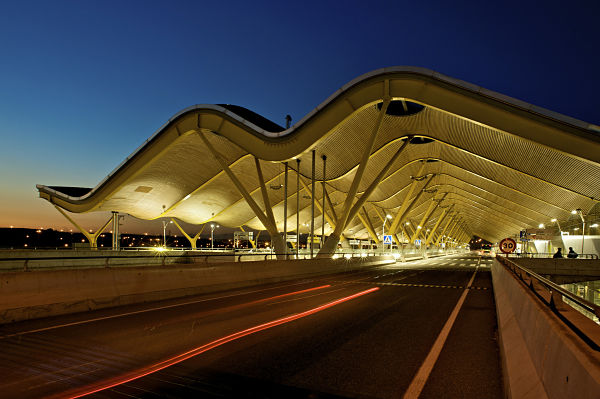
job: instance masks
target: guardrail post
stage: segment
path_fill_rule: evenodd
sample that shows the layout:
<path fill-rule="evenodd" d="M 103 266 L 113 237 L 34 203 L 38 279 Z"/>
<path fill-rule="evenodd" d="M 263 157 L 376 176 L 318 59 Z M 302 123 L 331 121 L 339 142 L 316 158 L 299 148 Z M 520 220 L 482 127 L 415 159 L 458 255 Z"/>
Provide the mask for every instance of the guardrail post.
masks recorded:
<path fill-rule="evenodd" d="M 29 259 L 25 259 L 24 264 L 24 271 L 28 271 L 28 263 Z"/>
<path fill-rule="evenodd" d="M 551 308 L 555 309 L 556 310 L 562 310 L 565 308 L 565 304 L 563 300 L 562 295 L 557 291 L 552 289 L 551 293 L 551 297 L 550 304 Z"/>

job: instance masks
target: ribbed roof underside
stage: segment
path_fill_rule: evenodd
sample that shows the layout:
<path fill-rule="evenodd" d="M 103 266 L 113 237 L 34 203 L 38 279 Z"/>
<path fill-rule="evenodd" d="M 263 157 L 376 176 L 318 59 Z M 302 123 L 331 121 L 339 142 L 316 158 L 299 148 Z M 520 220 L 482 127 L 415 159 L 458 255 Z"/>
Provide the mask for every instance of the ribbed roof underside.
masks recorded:
<path fill-rule="evenodd" d="M 316 153 L 315 221 L 316 231 L 321 232 L 322 183 L 324 179 L 334 212 L 326 205 L 328 221 L 340 216 L 363 157 L 367 154 L 368 160 L 356 197 L 362 196 L 403 143 L 411 140 L 370 195 L 359 215 L 349 222 L 344 232 L 345 237 L 368 238 L 368 223 L 381 232 L 382 216 L 409 209 L 402 221 L 407 230 L 401 234 L 412 235 L 410 229 L 422 222 L 424 231 L 453 219 L 465 235 L 476 234 L 493 241 L 553 219 L 568 219 L 572 209 L 590 210 L 600 199 L 600 137 L 593 129 L 580 122 L 424 70 L 398 68 L 367 75 L 348 84 L 291 129 L 283 131 L 276 125 L 255 114 L 233 106 L 197 106 L 184 111 L 173 118 L 93 190 L 38 186 L 41 196 L 71 212 L 118 211 L 143 219 L 173 217 L 195 225 L 213 221 L 229 227 L 246 226 L 257 230 L 264 227 L 203 140 L 204 135 L 262 209 L 264 205 L 254 158 L 259 158 L 270 202 L 278 228 L 283 231 L 284 211 L 284 160 L 289 164 L 287 214 L 288 231 L 296 231 L 296 213 L 300 214 L 301 232 L 305 233 L 311 217 L 311 199 L 312 149 Z M 387 99 L 425 105 L 422 111 L 407 116 L 385 115 L 378 126 L 379 109 L 376 105 Z M 417 144 L 414 136 L 429 138 L 431 142 Z M 369 137 L 376 132 L 372 151 L 368 149 Z M 296 190 L 298 165 L 300 177 L 300 194 Z M 322 156 L 327 156 L 324 175 Z M 332 232 L 328 222 L 325 233 Z"/>

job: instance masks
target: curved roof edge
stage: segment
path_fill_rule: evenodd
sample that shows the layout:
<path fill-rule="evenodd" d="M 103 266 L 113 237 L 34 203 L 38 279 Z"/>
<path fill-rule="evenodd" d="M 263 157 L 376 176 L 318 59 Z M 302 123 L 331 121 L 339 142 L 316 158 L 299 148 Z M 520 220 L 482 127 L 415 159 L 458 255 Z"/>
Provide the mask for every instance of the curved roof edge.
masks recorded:
<path fill-rule="evenodd" d="M 80 196 L 68 195 L 73 193 L 55 186 L 36 185 L 40 195 L 52 202 L 52 197 L 73 204 L 87 202 L 100 191 L 117 175 L 124 172 L 130 164 L 164 135 L 170 127 L 188 117 L 197 116 L 196 130 L 216 133 L 228 138 L 250 153 L 266 160 L 284 160 L 308 150 L 317 140 L 346 119 L 352 112 L 371 103 L 380 101 L 387 95 L 396 98 L 404 98 L 419 102 L 469 119 L 469 107 L 473 105 L 472 101 L 456 101 L 470 96 L 485 110 L 477 109 L 474 114 L 492 114 L 495 109 L 499 115 L 492 115 L 488 118 L 473 118 L 473 120 L 559 150 L 588 161 L 600 163 L 600 127 L 589 123 L 572 118 L 425 68 L 406 66 L 397 66 L 378 69 L 364 74 L 349 82 L 336 91 L 314 109 L 288 129 L 280 131 L 268 131 L 234 112 L 235 107 L 207 104 L 193 105 L 182 110 L 174 115 L 90 191 Z M 223 132 L 200 124 L 201 115 L 215 115 L 234 126 Z M 565 135 L 577 141 L 569 145 L 571 151 L 564 150 L 559 144 Z M 532 123 L 538 127 L 549 126 L 546 131 L 533 133 L 527 131 Z M 339 103 L 345 101 L 350 104 L 351 109 L 340 110 Z M 438 100 L 440 92 L 457 98 Z M 389 82 L 392 78 L 401 83 L 392 88 Z M 552 139 L 547 133 L 555 133 L 564 136 Z M 280 156 L 272 153 L 274 143 Z M 328 119 L 322 124 L 315 121 Z M 506 128 L 515 125 L 517 129 Z M 256 114 L 276 126 L 276 124 Z M 287 149 L 281 144 L 289 144 Z M 264 127 L 270 124 L 259 123 Z M 508 118 L 515 120 L 502 121 Z M 507 108 L 511 114 L 507 116 Z M 328 111 L 330 115 L 322 115 Z M 540 138 L 548 139 L 548 143 Z M 314 128 L 315 123 L 320 129 Z"/>

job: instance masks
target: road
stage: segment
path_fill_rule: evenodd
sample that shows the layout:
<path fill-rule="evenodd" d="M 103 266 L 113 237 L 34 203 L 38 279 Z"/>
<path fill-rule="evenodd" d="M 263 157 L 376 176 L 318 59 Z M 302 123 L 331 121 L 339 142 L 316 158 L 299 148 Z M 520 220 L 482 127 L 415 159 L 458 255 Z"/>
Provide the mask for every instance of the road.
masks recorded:
<path fill-rule="evenodd" d="M 502 398 L 502 384 L 490 268 L 493 259 L 464 254 L 380 267 L 368 270 L 292 281 L 187 298 L 17 323 L 0 328 L 0 390 L 2 398 L 76 397 L 105 398 L 253 397 L 268 398 Z"/>

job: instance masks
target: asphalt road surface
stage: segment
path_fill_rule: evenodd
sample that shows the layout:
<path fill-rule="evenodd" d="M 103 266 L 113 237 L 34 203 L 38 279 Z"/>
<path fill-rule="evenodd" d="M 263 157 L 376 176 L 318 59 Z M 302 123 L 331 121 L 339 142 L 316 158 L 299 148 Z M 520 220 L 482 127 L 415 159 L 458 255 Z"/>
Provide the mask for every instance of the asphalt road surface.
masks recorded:
<path fill-rule="evenodd" d="M 246 398 L 502 398 L 502 382 L 490 270 L 491 258 L 462 254 L 376 268 L 368 270 L 286 282 L 180 299 L 18 323 L 0 327 L 0 398 L 76 397 L 105 398 L 158 398 L 207 397 Z"/>

